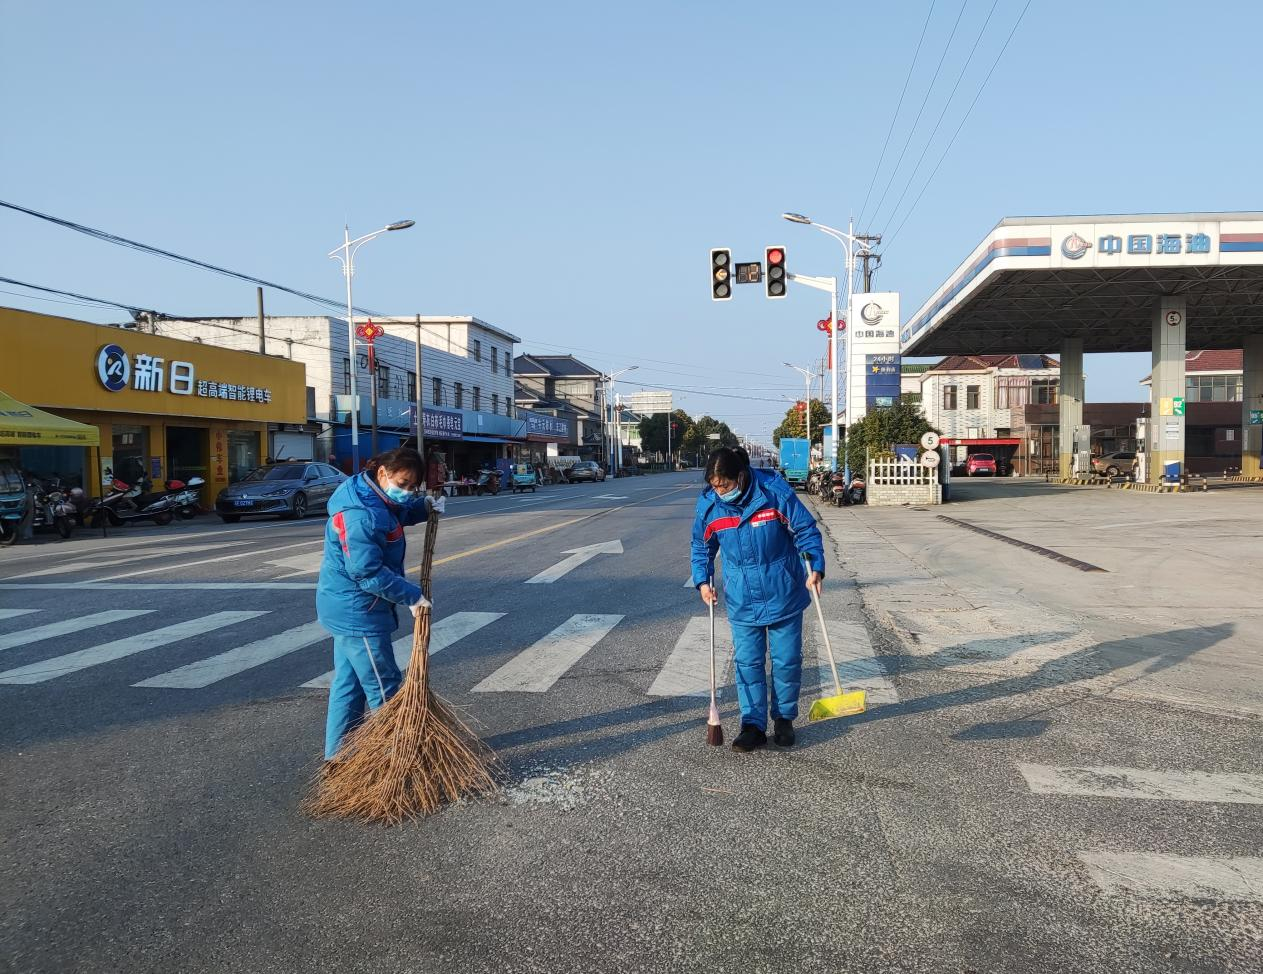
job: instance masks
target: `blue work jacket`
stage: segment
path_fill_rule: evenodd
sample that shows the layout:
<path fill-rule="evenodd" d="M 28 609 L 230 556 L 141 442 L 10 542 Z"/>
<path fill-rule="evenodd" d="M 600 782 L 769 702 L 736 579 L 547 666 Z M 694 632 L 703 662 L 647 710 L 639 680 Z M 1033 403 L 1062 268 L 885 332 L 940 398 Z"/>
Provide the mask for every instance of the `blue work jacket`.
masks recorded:
<path fill-rule="evenodd" d="M 333 634 L 344 636 L 367 636 L 393 633 L 398 626 L 395 605 L 415 605 L 422 597 L 420 586 L 406 578 L 404 527 L 426 520 L 427 510 L 424 498 L 399 506 L 388 500 L 364 472 L 343 482 L 329 500 L 324 552 L 316 595 L 318 621 Z"/>
<path fill-rule="evenodd" d="M 742 625 L 772 625 L 800 613 L 810 605 L 803 556 L 808 558 L 811 568 L 823 576 L 825 568 L 822 537 L 812 515 L 794 493 L 789 484 L 751 470 L 750 487 L 733 503 L 725 503 L 708 485 L 697 501 L 692 538 L 692 582 L 697 588 L 713 576 L 715 555 L 722 550 L 724 591 L 730 621 Z"/>

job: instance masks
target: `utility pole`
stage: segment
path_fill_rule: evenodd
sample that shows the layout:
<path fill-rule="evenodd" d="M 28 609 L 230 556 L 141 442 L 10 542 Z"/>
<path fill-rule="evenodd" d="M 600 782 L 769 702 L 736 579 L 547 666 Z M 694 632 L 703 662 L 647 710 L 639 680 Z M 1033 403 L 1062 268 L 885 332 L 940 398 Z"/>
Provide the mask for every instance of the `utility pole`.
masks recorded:
<path fill-rule="evenodd" d="M 258 350 L 260 354 L 266 354 L 265 339 L 265 323 L 264 306 L 263 289 L 261 286 L 256 288 L 258 341 L 259 345 Z"/>
<path fill-rule="evenodd" d="M 422 370 L 422 326 L 421 317 L 418 312 L 415 321 L 415 346 L 416 398 L 416 450 L 424 459 L 423 434 L 423 393 Z"/>
<path fill-rule="evenodd" d="M 871 292 L 872 272 L 881 266 L 881 255 L 871 252 L 870 244 L 880 244 L 882 238 L 880 234 L 857 234 L 856 239 L 862 242 L 863 249 L 857 255 L 863 262 L 863 293 Z"/>

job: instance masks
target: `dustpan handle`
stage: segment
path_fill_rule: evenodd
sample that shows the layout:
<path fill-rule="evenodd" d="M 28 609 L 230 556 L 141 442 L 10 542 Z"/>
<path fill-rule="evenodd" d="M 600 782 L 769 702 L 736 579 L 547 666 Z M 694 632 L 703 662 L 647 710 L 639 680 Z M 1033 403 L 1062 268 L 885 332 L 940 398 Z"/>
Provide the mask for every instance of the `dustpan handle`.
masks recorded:
<path fill-rule="evenodd" d="M 815 588 L 811 588 L 812 599 L 819 623 L 835 687 L 835 692 L 838 696 L 843 693 L 835 660 L 820 603 L 819 596 Z M 805 554 L 803 560 L 809 574 L 810 572 L 810 562 Z"/>

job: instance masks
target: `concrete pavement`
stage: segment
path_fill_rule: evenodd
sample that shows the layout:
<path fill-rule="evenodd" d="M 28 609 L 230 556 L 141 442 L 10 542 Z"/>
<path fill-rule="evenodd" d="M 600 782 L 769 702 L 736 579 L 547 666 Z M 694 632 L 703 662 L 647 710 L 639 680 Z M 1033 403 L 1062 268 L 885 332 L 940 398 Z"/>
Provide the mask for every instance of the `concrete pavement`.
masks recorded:
<path fill-rule="evenodd" d="M 465 708 L 507 764 L 504 795 L 392 830 L 302 819 L 296 807 L 317 760 L 325 699 L 310 683 L 328 669 L 328 642 L 303 643 L 313 612 L 306 556 L 318 548 L 321 523 L 145 532 L 0 555 L 0 765 L 4 783 L 0 963 L 15 971 L 709 971 L 1164 971 L 1249 970 L 1262 945 L 1259 723 L 1250 715 L 1258 642 L 1245 635 L 1252 605 L 1228 605 L 1247 540 L 1207 584 L 1219 602 L 1137 628 L 1117 616 L 1135 557 L 1092 554 L 1113 578 L 1068 579 L 1065 565 L 936 520 L 937 512 L 1014 533 L 1027 519 L 1054 514 L 1065 539 L 1111 537 L 1106 524 L 1145 519 L 1149 495 L 1111 494 L 1133 506 L 1117 511 L 999 483 L 959 491 L 964 501 L 938 511 L 820 510 L 832 552 L 824 605 L 846 682 L 868 686 L 872 705 L 862 717 L 801 728 L 800 747 L 741 756 L 704 746 L 704 699 L 695 695 L 701 601 L 684 584 L 696 474 L 618 481 L 453 504 L 440 540 L 435 609 L 452 637 L 434 658 L 440 691 Z M 579 548 L 619 540 L 623 554 L 600 553 L 552 583 L 526 584 Z M 597 637 L 561 658 L 547 640 L 567 624 Z M 1224 535 L 1248 534 L 1249 505 L 1225 514 Z M 23 640 L 106 613 L 145 613 Z M 149 633 L 190 622 L 196 633 L 159 642 Z M 205 619 L 228 612 L 261 613 L 210 629 Z M 819 638 L 809 617 L 806 659 L 819 665 Z M 731 687 L 723 703 L 729 740 L 737 730 Z M 821 690 L 805 680 L 804 704 Z"/>

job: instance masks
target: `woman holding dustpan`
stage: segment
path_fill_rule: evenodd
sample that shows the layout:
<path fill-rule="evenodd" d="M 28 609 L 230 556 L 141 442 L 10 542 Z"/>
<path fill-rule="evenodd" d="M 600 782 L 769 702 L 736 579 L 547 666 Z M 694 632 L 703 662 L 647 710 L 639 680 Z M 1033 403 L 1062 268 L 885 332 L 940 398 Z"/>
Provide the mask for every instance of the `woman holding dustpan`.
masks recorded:
<path fill-rule="evenodd" d="M 819 592 L 825 570 L 822 538 L 814 519 L 786 482 L 751 469 L 746 451 L 722 448 L 712 453 L 705 469 L 706 487 L 697 502 L 692 537 L 692 581 L 708 607 L 718 600 L 712 584 L 716 553 L 722 552 L 725 596 L 734 647 L 734 657 L 742 729 L 731 745 L 736 752 L 748 752 L 766 745 L 769 710 L 765 658 L 770 651 L 772 663 L 771 711 L 774 743 L 787 748 L 795 742 L 793 720 L 797 718 L 802 666 L 802 613 L 811 603 L 811 591 Z"/>

